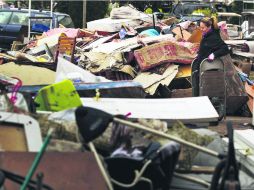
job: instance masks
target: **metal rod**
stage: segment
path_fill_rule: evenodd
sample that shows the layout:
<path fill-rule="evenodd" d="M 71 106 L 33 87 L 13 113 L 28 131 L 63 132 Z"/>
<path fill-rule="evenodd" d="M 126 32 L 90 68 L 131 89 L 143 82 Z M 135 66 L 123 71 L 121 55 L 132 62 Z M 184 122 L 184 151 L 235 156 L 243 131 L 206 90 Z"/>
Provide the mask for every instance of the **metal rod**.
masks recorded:
<path fill-rule="evenodd" d="M 28 40 L 30 40 L 31 36 L 31 19 L 30 21 L 31 13 L 31 1 L 33 0 L 29 0 L 29 4 L 28 17 Z"/>
<path fill-rule="evenodd" d="M 152 16 L 153 20 L 153 27 L 155 30 L 155 14 L 153 12 Z"/>
<path fill-rule="evenodd" d="M 55 0 L 51 0 L 50 3 L 50 16 L 52 17 L 50 23 L 50 29 L 54 28 L 53 27 L 53 6 L 54 2 L 53 1 Z M 56 26 L 55 25 L 55 27 L 56 27 Z"/>
<path fill-rule="evenodd" d="M 22 185 L 20 189 L 21 190 L 26 190 L 27 186 L 33 175 L 39 164 L 42 157 L 51 138 L 52 132 L 53 134 L 54 129 L 50 128 L 48 132 L 44 142 L 39 152 L 37 153 L 35 158 L 32 164 L 32 165 L 29 170 L 27 176 L 26 174 L 25 180 Z"/>
<path fill-rule="evenodd" d="M 101 172 L 106 183 L 109 189 L 109 190 L 113 190 L 113 187 L 109 178 L 103 165 L 95 148 L 93 143 L 91 142 L 89 142 L 88 145 L 91 150 L 91 152 L 93 152 L 97 163 Z"/>
<path fill-rule="evenodd" d="M 199 179 L 194 177 L 181 174 L 177 173 L 174 172 L 173 176 L 174 175 L 176 177 L 187 180 L 192 182 L 197 183 L 209 188 L 210 187 L 210 183 L 206 182 L 205 180 Z"/>
<path fill-rule="evenodd" d="M 146 127 L 142 125 L 138 124 L 128 121 L 117 118 L 115 118 L 113 120 L 121 124 L 127 125 L 127 126 L 143 130 L 159 136 L 164 138 L 172 140 L 184 145 L 191 147 L 208 154 L 215 157 L 220 158 L 222 157 L 222 155 L 214 151 L 209 149 L 195 144 L 184 140 L 168 134 L 162 133 L 164 132 L 157 131 L 153 129 Z"/>

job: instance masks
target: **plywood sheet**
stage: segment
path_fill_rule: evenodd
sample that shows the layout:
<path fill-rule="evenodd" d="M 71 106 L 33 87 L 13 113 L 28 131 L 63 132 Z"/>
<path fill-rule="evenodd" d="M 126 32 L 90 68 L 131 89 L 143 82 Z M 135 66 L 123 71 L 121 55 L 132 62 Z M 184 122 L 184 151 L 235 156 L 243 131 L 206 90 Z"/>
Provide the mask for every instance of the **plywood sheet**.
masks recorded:
<path fill-rule="evenodd" d="M 107 190 L 106 184 L 99 170 L 98 166 L 92 153 L 88 152 L 80 153 L 82 152 L 59 153 L 61 152 L 46 152 L 43 156 L 39 165 L 35 173 L 35 176 L 38 172 L 42 172 L 44 175 L 43 182 L 50 186 L 55 190 Z M 20 175 L 25 176 L 32 163 L 36 153 L 12 152 L 0 152 L 0 167 L 3 169 L 8 170 Z M 18 185 L 7 180 L 4 187 L 9 190 L 15 190 L 20 189 Z"/>
<path fill-rule="evenodd" d="M 180 98 L 158 99 L 130 99 L 106 98 L 102 98 L 96 101 L 92 98 L 81 98 L 84 106 L 92 107 L 103 110 L 112 114 L 120 114 L 124 115 L 131 112 L 130 118 L 144 118 L 170 120 L 168 121 L 176 120 L 180 120 L 184 122 L 199 121 L 197 122 L 217 121 L 218 115 L 216 111 L 210 101 L 209 98 L 204 96 L 205 97 L 196 97 Z"/>

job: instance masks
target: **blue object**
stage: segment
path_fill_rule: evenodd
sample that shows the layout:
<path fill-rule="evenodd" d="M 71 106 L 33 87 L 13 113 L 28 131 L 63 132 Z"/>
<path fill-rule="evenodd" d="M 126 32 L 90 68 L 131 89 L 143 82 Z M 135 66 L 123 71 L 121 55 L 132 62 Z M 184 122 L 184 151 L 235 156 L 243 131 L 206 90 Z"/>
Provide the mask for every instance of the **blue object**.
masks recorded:
<path fill-rule="evenodd" d="M 41 24 L 33 24 L 32 27 L 32 31 L 37 32 L 47 32 L 50 28 L 48 26 Z"/>
<path fill-rule="evenodd" d="M 120 32 L 119 30 L 119 35 L 120 39 L 124 39 L 127 33 L 125 29 L 123 28 L 121 28 Z"/>
<path fill-rule="evenodd" d="M 246 82 L 250 85 L 254 85 L 254 82 L 248 78 L 248 75 L 242 72 L 238 72 L 238 74 L 240 78 L 243 82 Z"/>
<path fill-rule="evenodd" d="M 140 33 L 142 36 L 144 34 L 150 36 L 159 36 L 160 35 L 157 30 L 153 29 L 147 29 L 149 30 L 145 30 Z"/>

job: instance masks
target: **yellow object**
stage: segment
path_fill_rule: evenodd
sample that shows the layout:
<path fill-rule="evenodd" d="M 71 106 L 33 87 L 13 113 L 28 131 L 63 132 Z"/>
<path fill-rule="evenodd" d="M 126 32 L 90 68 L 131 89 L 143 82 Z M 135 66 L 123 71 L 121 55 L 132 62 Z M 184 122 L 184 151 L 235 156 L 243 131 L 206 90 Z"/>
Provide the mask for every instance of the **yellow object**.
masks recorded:
<path fill-rule="evenodd" d="M 192 76 L 191 75 L 191 65 L 182 65 L 178 67 L 178 72 L 175 78 L 184 78 Z"/>
<path fill-rule="evenodd" d="M 81 100 L 71 80 L 64 80 L 62 81 L 45 87 L 39 90 L 39 91 L 35 99 L 35 102 L 39 105 L 36 110 L 47 111 L 59 111 L 76 107 L 81 106 L 82 104 Z"/>
<path fill-rule="evenodd" d="M 95 101 L 99 101 L 100 97 L 100 94 L 99 89 L 96 89 L 96 94 L 94 98 Z"/>
<path fill-rule="evenodd" d="M 248 149 L 245 149 L 245 151 L 244 155 L 247 156 L 252 155 L 252 152 L 250 148 L 246 148 Z"/>

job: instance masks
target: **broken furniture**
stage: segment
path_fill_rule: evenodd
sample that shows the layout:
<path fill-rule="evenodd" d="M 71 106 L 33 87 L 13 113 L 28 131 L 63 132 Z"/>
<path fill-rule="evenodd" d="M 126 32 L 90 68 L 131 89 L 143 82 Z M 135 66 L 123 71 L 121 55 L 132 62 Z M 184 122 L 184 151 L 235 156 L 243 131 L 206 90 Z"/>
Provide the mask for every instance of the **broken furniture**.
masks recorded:
<path fill-rule="evenodd" d="M 223 116 L 226 116 L 226 91 L 225 74 L 224 65 L 221 59 L 219 58 L 218 58 L 211 62 L 206 59 L 201 62 L 200 67 L 200 72 L 199 77 L 200 75 L 199 81 L 200 79 L 199 86 L 199 95 L 202 96 L 208 96 L 218 113 L 220 117 L 221 120 Z"/>
<path fill-rule="evenodd" d="M 174 142 L 170 142 L 162 147 L 159 143 L 151 143 L 146 149 L 142 156 L 137 158 L 120 154 L 113 156 L 105 158 L 105 162 L 107 163 L 107 168 L 110 174 L 112 182 L 113 182 L 115 189 L 119 190 L 122 189 L 159 189 L 168 190 L 170 187 L 174 171 L 177 163 L 181 148 L 180 144 Z M 118 172 L 120 167 L 122 172 Z M 136 173 L 133 171 L 141 171 Z M 139 177 L 139 180 L 136 179 Z"/>
<path fill-rule="evenodd" d="M 74 61 L 74 54 L 76 43 L 76 38 L 72 38 L 68 37 L 64 34 L 61 34 L 59 38 L 56 52 L 55 57 L 55 61 L 54 61 L 57 65 L 58 60 L 58 56 L 62 56 L 66 58 L 66 55 L 68 60 L 73 63 Z"/>
<path fill-rule="evenodd" d="M 31 117 L 27 115 L 9 112 L 2 112 L 1 110 L 0 115 L 0 149 L 7 151 L 29 151 L 33 152 L 39 150 L 42 144 L 42 139 L 39 125 L 37 121 Z"/>

